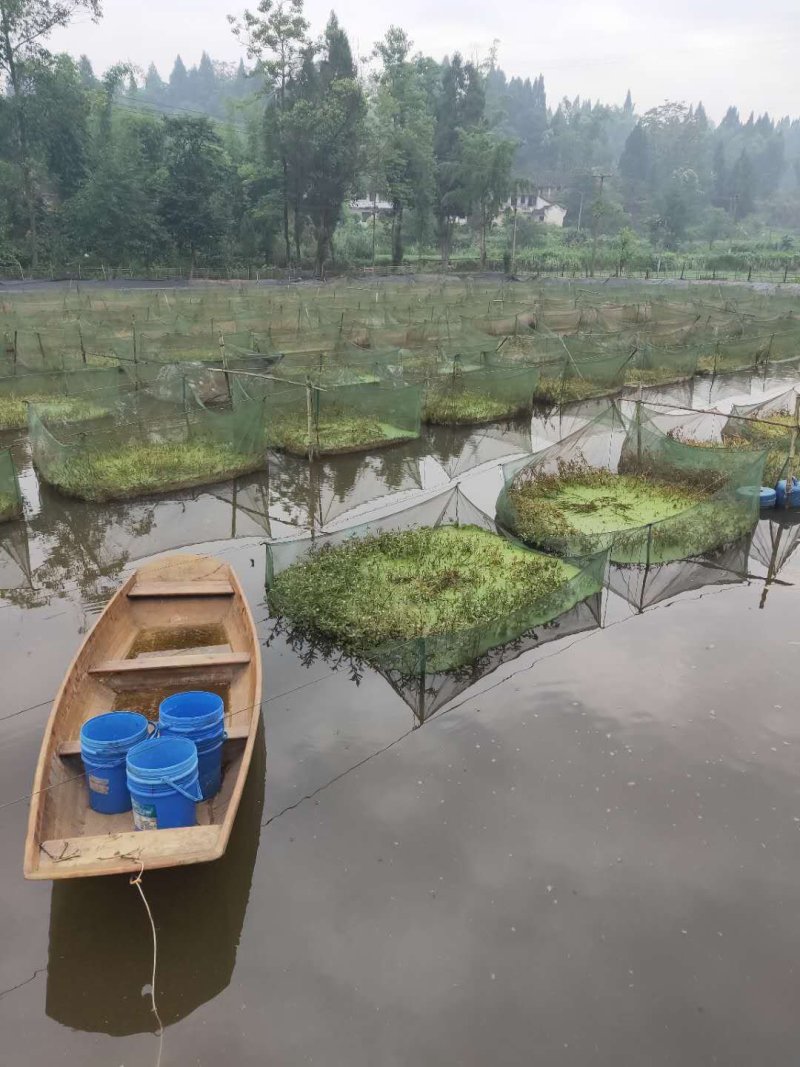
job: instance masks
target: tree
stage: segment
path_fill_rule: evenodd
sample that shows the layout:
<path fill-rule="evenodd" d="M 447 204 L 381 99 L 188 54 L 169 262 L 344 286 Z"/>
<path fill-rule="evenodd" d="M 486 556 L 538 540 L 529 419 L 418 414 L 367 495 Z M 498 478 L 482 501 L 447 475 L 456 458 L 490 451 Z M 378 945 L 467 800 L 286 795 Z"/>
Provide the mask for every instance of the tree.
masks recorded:
<path fill-rule="evenodd" d="M 747 150 L 743 149 L 731 172 L 730 189 L 731 210 L 734 220 L 744 218 L 755 210 L 754 192 L 755 188 L 755 174 L 751 160 Z"/>
<path fill-rule="evenodd" d="M 374 140 L 377 165 L 376 178 L 392 203 L 392 263 L 399 266 L 403 260 L 403 215 L 405 208 L 411 207 L 421 214 L 429 210 L 432 197 L 434 164 L 433 151 L 434 120 L 428 108 L 425 89 L 418 67 L 408 59 L 412 43 L 402 29 L 392 25 L 383 41 L 376 45 L 375 54 L 383 60 L 374 103 Z"/>
<path fill-rule="evenodd" d="M 185 105 L 188 101 L 188 85 L 189 81 L 188 74 L 184 63 L 180 55 L 177 55 L 175 61 L 169 80 L 169 85 L 168 94 L 171 102 L 176 105 Z"/>
<path fill-rule="evenodd" d="M 180 251 L 190 255 L 190 278 L 194 272 L 197 253 L 208 249 L 223 233 L 224 223 L 222 196 L 225 170 L 221 143 L 208 118 L 164 118 L 165 142 L 164 184 L 159 213 L 165 229 Z"/>
<path fill-rule="evenodd" d="M 24 96 L 23 86 L 26 65 L 46 59 L 49 55 L 44 43 L 54 29 L 67 26 L 75 14 L 86 10 L 95 22 L 101 15 L 100 0 L 0 0 L 0 70 L 7 74 L 13 100 L 14 123 L 24 195 L 29 221 L 29 243 L 31 266 L 35 268 L 38 262 L 37 233 L 37 199 L 27 119 L 27 103 Z"/>
<path fill-rule="evenodd" d="M 157 166 L 163 140 L 162 122 L 153 117 L 125 113 L 115 116 L 107 131 L 97 137 L 86 180 L 65 207 L 67 229 L 73 246 L 78 253 L 91 253 L 112 266 L 133 262 L 149 263 L 163 244 L 163 232 L 158 214 L 158 189 Z"/>
<path fill-rule="evenodd" d="M 322 42 L 314 97 L 297 101 L 292 109 L 309 132 L 309 172 L 307 206 L 316 234 L 316 267 L 318 275 L 323 276 L 325 263 L 332 253 L 332 241 L 346 193 L 353 186 L 358 169 L 366 106 L 362 90 L 358 82 L 347 35 L 332 12 L 327 24 Z"/>
<path fill-rule="evenodd" d="M 436 194 L 435 213 L 437 220 L 442 253 L 442 263 L 446 267 L 449 261 L 453 227 L 456 219 L 466 217 L 469 211 L 469 194 L 465 186 L 466 176 L 461 159 L 462 133 L 483 121 L 485 99 L 481 75 L 472 63 L 465 63 L 457 52 L 451 61 L 444 60 L 437 102 L 434 147 L 436 162 Z"/>
<path fill-rule="evenodd" d="M 515 147 L 515 143 L 507 139 L 499 139 L 486 129 L 478 128 L 461 132 L 461 156 L 466 194 L 472 211 L 477 216 L 480 232 L 481 267 L 485 270 L 487 259 L 486 241 L 487 233 L 510 189 L 510 175 Z"/>
<path fill-rule="evenodd" d="M 256 60 L 270 104 L 278 109 L 277 134 L 282 176 L 282 204 L 285 251 L 287 264 L 291 261 L 291 248 L 289 234 L 289 167 L 284 128 L 289 84 L 297 72 L 308 42 L 307 37 L 308 23 L 303 14 L 303 0 L 260 0 L 255 12 L 246 10 L 240 20 L 229 15 L 229 22 L 236 37 L 245 43 L 249 57 Z"/>
<path fill-rule="evenodd" d="M 78 66 L 78 70 L 82 86 L 87 89 L 91 89 L 97 87 L 97 79 L 94 73 L 92 65 L 88 57 L 84 53 L 79 57 Z"/>

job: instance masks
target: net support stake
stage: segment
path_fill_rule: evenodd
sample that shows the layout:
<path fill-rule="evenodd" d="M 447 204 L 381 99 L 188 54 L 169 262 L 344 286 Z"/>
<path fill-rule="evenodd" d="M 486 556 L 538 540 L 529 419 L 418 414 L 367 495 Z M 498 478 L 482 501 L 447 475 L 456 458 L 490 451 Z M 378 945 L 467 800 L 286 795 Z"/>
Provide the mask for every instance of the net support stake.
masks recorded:
<path fill-rule="evenodd" d="M 792 429 L 790 445 L 786 472 L 786 476 L 784 500 L 784 508 L 789 509 L 792 490 L 792 481 L 794 464 L 798 433 L 800 430 L 800 393 L 795 397 L 794 422 Z"/>
<path fill-rule="evenodd" d="M 314 457 L 314 442 L 313 425 L 314 421 L 313 402 L 313 388 L 310 376 L 306 376 L 306 391 L 307 413 L 307 431 L 308 457 L 309 461 L 313 461 Z"/>

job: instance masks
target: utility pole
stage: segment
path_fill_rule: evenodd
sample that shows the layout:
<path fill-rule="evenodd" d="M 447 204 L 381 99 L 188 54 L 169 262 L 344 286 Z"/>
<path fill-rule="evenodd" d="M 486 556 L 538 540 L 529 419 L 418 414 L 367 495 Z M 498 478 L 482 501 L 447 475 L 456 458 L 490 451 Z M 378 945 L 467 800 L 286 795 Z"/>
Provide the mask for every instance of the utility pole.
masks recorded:
<path fill-rule="evenodd" d="M 598 231 L 599 217 L 603 199 L 604 182 L 606 178 L 610 178 L 611 174 L 600 174 L 598 175 L 593 175 L 593 179 L 599 179 L 600 185 L 597 199 L 593 205 L 592 218 L 592 248 L 590 272 L 590 276 L 594 278 Z"/>

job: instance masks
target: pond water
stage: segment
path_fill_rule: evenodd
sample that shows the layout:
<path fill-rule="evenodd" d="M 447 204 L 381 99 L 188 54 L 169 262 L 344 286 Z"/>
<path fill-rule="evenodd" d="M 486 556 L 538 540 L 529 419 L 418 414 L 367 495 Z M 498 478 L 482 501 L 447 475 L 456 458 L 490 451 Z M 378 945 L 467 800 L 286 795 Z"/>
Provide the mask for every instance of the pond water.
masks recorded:
<path fill-rule="evenodd" d="M 0 710 L 0 893 L 0 1020 L 4 1063 L 26 1065 L 324 1064 L 328 1067 L 424 1065 L 784 1065 L 797 1060 L 797 971 L 800 954 L 800 722 L 796 713 L 800 616 L 800 528 L 775 516 L 724 557 L 638 572 L 617 568 L 599 620 L 584 616 L 507 659 L 446 702 L 415 703 L 376 672 L 321 658 L 274 626 L 265 603 L 265 538 L 296 535 L 313 515 L 322 525 L 379 515 L 388 492 L 412 495 L 440 488 L 459 475 L 468 498 L 491 514 L 501 480 L 498 463 L 518 442 L 515 429 L 436 434 L 419 444 L 315 466 L 282 459 L 266 474 L 162 499 L 98 507 L 71 501 L 38 487 L 21 440 L 14 443 L 26 499 L 27 521 L 3 532 L 0 552 L 3 701 Z M 140 897 L 124 877 L 57 884 L 24 882 L 21 871 L 30 786 L 49 703 L 78 644 L 123 576 L 149 554 L 195 545 L 232 563 L 243 582 L 263 641 L 264 727 L 228 853 L 218 864 L 145 874 L 143 884 L 158 927 L 157 1002 L 166 1031 L 158 1038 L 148 996 L 152 959 L 147 919 Z"/>

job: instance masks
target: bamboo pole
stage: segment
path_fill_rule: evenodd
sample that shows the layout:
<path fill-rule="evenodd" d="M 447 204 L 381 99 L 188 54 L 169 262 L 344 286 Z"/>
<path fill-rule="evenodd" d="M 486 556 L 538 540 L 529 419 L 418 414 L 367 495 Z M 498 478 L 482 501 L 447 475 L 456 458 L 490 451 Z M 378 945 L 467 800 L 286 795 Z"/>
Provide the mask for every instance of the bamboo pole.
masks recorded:
<path fill-rule="evenodd" d="M 786 470 L 786 475 L 784 501 L 784 508 L 787 509 L 791 506 L 792 484 L 793 473 L 795 456 L 798 434 L 800 430 L 800 393 L 795 398 L 794 423 L 792 429 L 788 460 Z"/>

